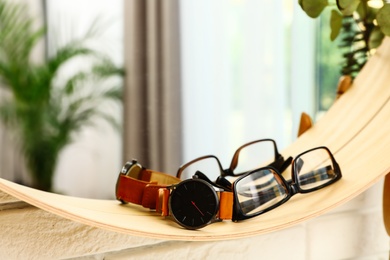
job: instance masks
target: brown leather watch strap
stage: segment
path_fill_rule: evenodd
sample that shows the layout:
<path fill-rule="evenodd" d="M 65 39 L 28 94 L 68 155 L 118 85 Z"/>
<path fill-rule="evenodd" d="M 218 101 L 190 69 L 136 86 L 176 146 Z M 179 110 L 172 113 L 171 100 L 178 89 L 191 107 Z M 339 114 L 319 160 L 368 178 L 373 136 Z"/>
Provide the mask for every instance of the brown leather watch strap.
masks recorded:
<path fill-rule="evenodd" d="M 116 198 L 121 201 L 131 203 L 137 204 L 147 208 L 154 209 L 158 208 L 159 195 L 158 193 L 159 189 L 175 184 L 181 181 L 181 180 L 173 176 L 164 173 L 153 171 L 148 169 L 142 168 L 138 173 L 137 171 L 137 176 L 133 176 L 120 173 L 117 181 L 116 192 Z"/>
<path fill-rule="evenodd" d="M 155 182 L 149 182 L 138 180 L 135 179 L 125 175 L 120 175 L 118 179 L 116 195 L 117 199 L 126 202 L 138 204 L 144 206 L 143 203 L 143 199 L 144 191 L 147 185 L 157 185 L 157 183 Z"/>
<path fill-rule="evenodd" d="M 119 175 L 116 187 L 116 198 L 121 201 L 127 203 L 134 203 L 150 209 L 156 209 L 157 212 L 161 212 L 162 216 L 169 216 L 169 205 L 168 207 L 170 191 L 167 187 L 181 182 L 181 180 L 171 175 L 144 168 L 134 160 L 126 164 Z M 219 193 L 220 205 L 217 217 L 221 219 L 232 219 L 233 205 L 233 193 L 223 191 Z"/>
<path fill-rule="evenodd" d="M 156 209 L 158 211 L 156 212 L 161 212 L 161 215 L 164 216 L 168 216 L 169 214 L 169 205 L 168 207 L 170 192 L 167 188 L 162 188 L 160 189 L 159 190 L 159 197 Z"/>
<path fill-rule="evenodd" d="M 233 207 L 233 192 L 220 192 L 220 201 L 219 218 L 223 220 L 225 220 L 232 219 Z"/>

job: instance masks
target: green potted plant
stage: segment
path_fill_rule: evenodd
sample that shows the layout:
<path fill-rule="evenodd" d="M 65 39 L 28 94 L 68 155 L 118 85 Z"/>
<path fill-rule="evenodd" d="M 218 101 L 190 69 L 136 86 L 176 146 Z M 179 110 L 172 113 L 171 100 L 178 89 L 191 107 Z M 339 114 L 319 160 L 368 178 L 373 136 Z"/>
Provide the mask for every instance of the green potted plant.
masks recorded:
<path fill-rule="evenodd" d="M 344 62 L 341 69 L 341 74 L 350 76 L 354 78 L 364 65 L 370 56 L 381 43 L 385 35 L 390 37 L 390 3 L 384 0 L 302 0 L 298 0 L 299 4 L 303 10 L 309 17 L 316 18 L 324 11 L 331 11 L 330 22 L 331 31 L 330 38 L 333 42 L 337 37 L 341 37 L 341 43 L 340 48 L 344 49 L 343 58 Z"/>
<path fill-rule="evenodd" d="M 101 108 L 103 104 L 108 103 L 121 104 L 121 86 L 110 83 L 109 79 L 123 75 L 123 70 L 114 65 L 112 61 L 101 53 L 87 46 L 87 42 L 94 37 L 96 31 L 92 29 L 83 37 L 73 40 L 58 48 L 56 52 L 41 63 L 31 61 L 31 54 L 34 47 L 45 35 L 45 28 L 34 29 L 34 19 L 29 16 L 26 6 L 4 0 L 0 0 L 0 87 L 4 88 L 7 94 L 0 99 L 0 118 L 3 123 L 13 134 L 19 144 L 35 188 L 52 192 L 53 176 L 60 152 L 66 146 L 72 142 L 74 134 L 87 125 L 93 125 L 98 118 L 106 120 L 112 125 L 119 128 L 118 124 L 110 113 Z M 89 68 L 78 71 L 66 79 L 58 78 L 60 70 L 73 59 L 86 57 L 93 63 Z"/>

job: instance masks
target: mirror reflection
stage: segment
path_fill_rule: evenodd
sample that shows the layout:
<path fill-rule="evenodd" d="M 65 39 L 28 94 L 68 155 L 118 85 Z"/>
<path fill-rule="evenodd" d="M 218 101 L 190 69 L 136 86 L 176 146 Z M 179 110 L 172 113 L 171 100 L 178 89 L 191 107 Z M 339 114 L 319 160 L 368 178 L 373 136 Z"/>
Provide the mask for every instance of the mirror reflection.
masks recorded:
<path fill-rule="evenodd" d="M 102 32 L 88 43 L 88 47 L 107 55 L 117 67 L 124 69 L 125 75 L 102 83 L 104 87 L 114 85 L 122 85 L 122 105 L 99 106 L 121 125 L 121 131 L 117 130 L 104 120 L 98 120 L 72 135 L 72 142 L 61 150 L 54 172 L 53 191 L 75 196 L 98 198 L 113 198 L 116 179 L 123 162 L 136 158 L 145 167 L 174 174 L 180 165 L 202 155 L 213 154 L 219 157 L 223 165 L 228 165 L 235 149 L 243 143 L 262 138 L 273 138 L 281 151 L 296 138 L 301 111 L 314 114 L 315 102 L 314 76 L 315 60 L 314 23 L 302 12 L 294 1 L 243 0 L 147 1 L 100 0 L 91 2 L 86 0 L 48 1 L 19 1 L 28 4 L 29 12 L 42 24 L 47 22 L 47 34 L 34 51 L 34 59 L 40 61 L 51 58 L 61 46 L 78 37 L 83 37 L 93 25 Z M 31 180 L 27 173 L 23 156 L 15 150 L 11 157 L 3 151 L 1 155 L 1 177 L 29 184 Z M 91 60 L 73 59 L 57 74 L 56 83 L 65 81 L 68 76 L 78 72 L 91 64 Z M 2 126 L 2 147 L 13 147 L 12 135 Z M 95 90 L 98 85 L 90 85 L 89 89 Z"/>

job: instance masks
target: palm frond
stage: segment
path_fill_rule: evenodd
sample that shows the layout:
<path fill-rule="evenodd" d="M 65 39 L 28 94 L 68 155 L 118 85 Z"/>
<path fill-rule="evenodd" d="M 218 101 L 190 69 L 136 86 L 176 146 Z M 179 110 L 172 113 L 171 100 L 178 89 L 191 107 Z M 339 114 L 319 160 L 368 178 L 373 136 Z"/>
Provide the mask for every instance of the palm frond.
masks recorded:
<path fill-rule="evenodd" d="M 11 3 L 6 3 L 10 6 L 6 7 L 4 1 L 1 1 L 2 9 L 0 19 L 0 40 L 1 44 L 0 59 L 5 60 L 12 63 L 21 64 L 29 61 L 29 56 L 33 47 L 36 45 L 37 41 L 41 39 L 44 34 L 44 28 L 34 29 L 34 19 L 28 18 L 27 13 L 26 6 L 23 6 Z"/>
<path fill-rule="evenodd" d="M 123 76 L 123 70 L 115 65 L 111 60 L 101 53 L 88 46 L 87 42 L 99 32 L 95 24 L 84 36 L 76 38 L 61 46 L 47 60 L 41 64 L 30 62 L 30 58 L 32 49 L 45 33 L 45 28 L 34 29 L 34 20 L 28 16 L 23 7 L 5 0 L 0 0 L 0 78 L 11 95 L 8 99 L 0 100 L 0 120 L 6 124 L 21 140 L 24 155 L 37 188 L 50 190 L 54 167 L 60 150 L 72 141 L 72 136 L 86 126 L 95 125 L 98 119 L 103 119 L 115 128 L 119 130 L 119 124 L 113 115 L 107 110 L 101 109 L 103 104 L 121 104 L 121 86 L 112 86 L 111 79 Z M 92 64 L 90 68 L 78 71 L 66 79 L 58 77 L 62 68 L 72 60 L 80 57 L 87 58 Z"/>

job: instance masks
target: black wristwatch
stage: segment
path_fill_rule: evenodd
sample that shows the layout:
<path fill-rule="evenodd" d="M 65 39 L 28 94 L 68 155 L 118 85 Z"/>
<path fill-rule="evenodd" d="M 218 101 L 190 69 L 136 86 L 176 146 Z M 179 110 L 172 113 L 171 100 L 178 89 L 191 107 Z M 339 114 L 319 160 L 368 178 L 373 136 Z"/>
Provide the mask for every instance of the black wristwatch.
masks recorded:
<path fill-rule="evenodd" d="M 169 198 L 169 211 L 177 223 L 188 229 L 199 229 L 213 222 L 220 221 L 220 219 L 216 217 L 219 210 L 219 198 L 214 187 L 205 181 L 200 179 L 189 179 L 183 181 L 176 185 L 169 187 L 171 191 Z"/>
<path fill-rule="evenodd" d="M 162 214 L 162 216 L 171 218 L 180 225 L 188 229 L 198 229 L 212 223 L 227 219 L 232 219 L 233 205 L 233 193 L 212 185 L 211 183 L 199 178 L 200 174 L 193 176 L 193 179 L 188 179 L 183 181 L 171 175 L 144 168 L 135 160 L 126 163 L 119 174 L 116 186 L 116 198 L 123 203 L 132 203 L 140 205 L 147 208 L 153 209 Z"/>

